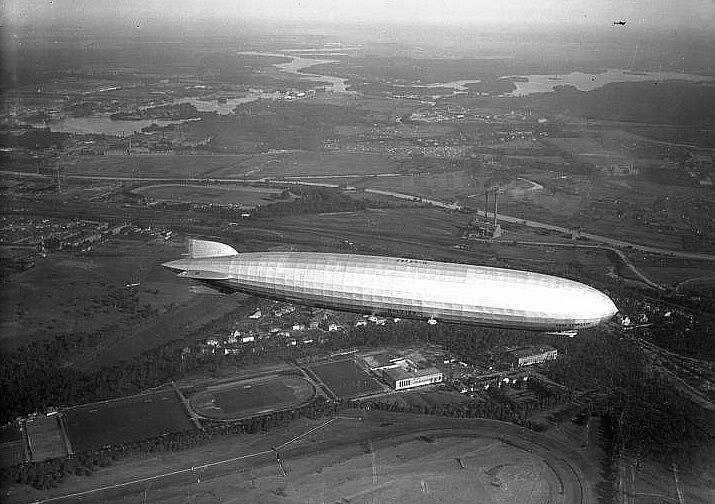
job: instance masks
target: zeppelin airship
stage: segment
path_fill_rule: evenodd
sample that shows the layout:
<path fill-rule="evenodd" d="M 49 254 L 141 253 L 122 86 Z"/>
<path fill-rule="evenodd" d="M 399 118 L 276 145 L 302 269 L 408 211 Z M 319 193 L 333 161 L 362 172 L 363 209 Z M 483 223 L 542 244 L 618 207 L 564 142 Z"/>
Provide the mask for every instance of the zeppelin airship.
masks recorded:
<path fill-rule="evenodd" d="M 162 264 L 184 277 L 196 280 L 222 291 L 236 291 L 261 297 L 304 305 L 367 314 L 426 320 L 431 323 L 446 322 L 532 330 L 565 332 L 594 326 L 613 317 L 618 310 L 611 299 L 600 291 L 578 282 L 558 277 L 530 272 L 490 267 L 402 258 L 333 253 L 291 252 L 239 253 L 227 244 L 201 240 L 191 240 L 187 257 Z"/>

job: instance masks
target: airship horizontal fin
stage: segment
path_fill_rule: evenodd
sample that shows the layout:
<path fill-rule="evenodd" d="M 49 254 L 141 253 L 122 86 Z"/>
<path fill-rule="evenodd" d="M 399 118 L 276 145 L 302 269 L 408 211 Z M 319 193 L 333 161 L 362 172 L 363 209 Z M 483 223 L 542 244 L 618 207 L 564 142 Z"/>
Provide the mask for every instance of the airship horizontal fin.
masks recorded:
<path fill-rule="evenodd" d="M 225 280 L 229 279 L 229 275 L 225 273 L 211 271 L 197 270 L 187 270 L 178 274 L 179 277 L 183 277 L 188 278 L 199 280 Z"/>
<path fill-rule="evenodd" d="M 218 242 L 202 240 L 190 239 L 188 245 L 189 257 L 195 259 L 213 257 L 221 257 L 237 255 L 238 253 L 235 249 L 228 245 Z"/>

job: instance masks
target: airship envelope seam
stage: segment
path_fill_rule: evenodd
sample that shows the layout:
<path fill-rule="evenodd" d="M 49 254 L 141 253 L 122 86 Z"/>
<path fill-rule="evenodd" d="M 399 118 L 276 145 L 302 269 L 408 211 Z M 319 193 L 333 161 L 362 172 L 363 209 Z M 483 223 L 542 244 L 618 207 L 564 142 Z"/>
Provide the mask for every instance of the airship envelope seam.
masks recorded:
<path fill-rule="evenodd" d="M 347 254 L 299 252 L 275 252 L 237 253 L 231 246 L 202 241 L 199 252 L 226 254 L 186 258 L 163 264 L 168 268 L 181 272 L 201 272 L 196 279 L 219 287 L 263 297 L 314 306 L 371 314 L 536 330 L 569 330 L 593 326 L 611 318 L 618 311 L 610 298 L 596 289 L 579 282 L 550 275 L 492 267 L 388 257 Z"/>

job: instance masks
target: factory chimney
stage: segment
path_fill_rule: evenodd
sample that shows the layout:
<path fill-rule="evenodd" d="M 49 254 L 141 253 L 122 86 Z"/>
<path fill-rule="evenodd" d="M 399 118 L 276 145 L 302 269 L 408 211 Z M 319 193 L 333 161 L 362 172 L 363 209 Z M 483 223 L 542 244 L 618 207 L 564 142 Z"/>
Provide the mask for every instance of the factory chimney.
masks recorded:
<path fill-rule="evenodd" d="M 495 228 L 496 228 L 498 224 L 497 221 L 497 210 L 498 212 L 497 195 L 498 189 L 494 189 L 494 219 L 493 224 Z"/>

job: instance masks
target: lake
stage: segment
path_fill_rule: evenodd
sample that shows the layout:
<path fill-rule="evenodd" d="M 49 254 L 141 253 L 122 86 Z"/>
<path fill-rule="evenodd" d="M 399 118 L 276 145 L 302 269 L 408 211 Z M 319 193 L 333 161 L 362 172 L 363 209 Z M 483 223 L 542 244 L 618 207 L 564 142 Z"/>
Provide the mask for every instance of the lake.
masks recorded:
<path fill-rule="evenodd" d="M 579 72 L 573 72 L 561 75 L 529 75 L 521 76 L 529 79 L 528 82 L 515 82 L 516 90 L 503 96 L 523 96 L 536 93 L 551 92 L 555 86 L 564 85 L 571 85 L 582 91 L 590 91 L 614 82 L 639 82 L 650 81 L 683 80 L 698 82 L 715 80 L 715 77 L 709 76 L 671 72 L 631 72 L 620 69 L 608 69 L 603 72 L 594 74 Z"/>
<path fill-rule="evenodd" d="M 47 123 L 51 131 L 71 133 L 93 134 L 103 134 L 120 136 L 129 135 L 135 132 L 140 132 L 142 128 L 149 126 L 153 123 L 161 126 L 165 126 L 169 124 L 183 122 L 181 121 L 151 120 L 112 120 L 107 113 L 99 115 L 82 117 L 71 117 L 55 122 Z"/>

